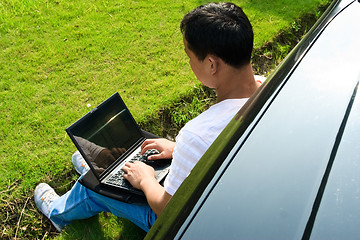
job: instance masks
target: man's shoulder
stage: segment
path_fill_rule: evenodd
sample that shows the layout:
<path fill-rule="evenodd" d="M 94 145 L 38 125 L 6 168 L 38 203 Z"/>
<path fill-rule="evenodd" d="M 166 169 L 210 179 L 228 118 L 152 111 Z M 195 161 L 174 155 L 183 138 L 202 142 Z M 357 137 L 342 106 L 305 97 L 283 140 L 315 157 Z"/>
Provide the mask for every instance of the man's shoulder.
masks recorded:
<path fill-rule="evenodd" d="M 230 100 L 225 100 L 212 106 L 207 110 L 198 116 L 187 123 L 180 132 L 179 134 L 185 134 L 191 137 L 200 138 L 205 140 L 214 138 L 216 136 L 220 133 L 240 109 L 247 100 L 248 99 L 228 99 Z"/>

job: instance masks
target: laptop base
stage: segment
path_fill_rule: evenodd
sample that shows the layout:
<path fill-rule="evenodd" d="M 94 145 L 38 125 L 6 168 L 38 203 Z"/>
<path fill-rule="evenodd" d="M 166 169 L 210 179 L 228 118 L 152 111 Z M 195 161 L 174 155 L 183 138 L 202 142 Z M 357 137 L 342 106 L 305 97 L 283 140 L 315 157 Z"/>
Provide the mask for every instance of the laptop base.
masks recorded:
<path fill-rule="evenodd" d="M 147 204 L 147 201 L 145 196 L 129 192 L 130 191 L 119 189 L 121 188 L 114 188 L 100 183 L 92 171 L 88 171 L 79 181 L 82 185 L 91 190 L 97 193 L 111 198 L 117 200 L 128 203 L 135 204 Z M 144 135 L 147 139 L 155 138 L 159 138 L 159 136 L 157 136 L 151 133 L 141 130 Z M 159 183 L 163 184 L 164 179 Z"/>
<path fill-rule="evenodd" d="M 117 200 L 128 203 L 137 204 L 146 204 L 147 202 L 145 196 L 139 196 L 141 195 L 131 193 L 118 188 L 117 189 L 105 186 L 106 185 L 101 184 L 95 176 L 92 171 L 88 171 L 79 181 L 82 185 L 91 190 L 97 193 L 111 198 Z"/>

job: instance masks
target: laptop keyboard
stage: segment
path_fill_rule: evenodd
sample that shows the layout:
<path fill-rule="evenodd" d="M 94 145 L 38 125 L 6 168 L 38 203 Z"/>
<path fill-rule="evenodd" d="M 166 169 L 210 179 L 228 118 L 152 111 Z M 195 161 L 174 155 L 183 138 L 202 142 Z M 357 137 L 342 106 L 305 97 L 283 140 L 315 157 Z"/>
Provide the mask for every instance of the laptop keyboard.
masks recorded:
<path fill-rule="evenodd" d="M 118 166 L 104 181 L 104 183 L 115 186 L 126 188 L 132 188 L 131 184 L 123 177 L 124 173 L 122 169 L 125 164 L 126 163 L 123 163 Z M 146 164 L 147 160 L 147 157 L 153 154 L 155 154 L 159 153 L 158 151 L 154 149 L 150 149 L 145 152 L 143 156 L 140 153 L 140 149 L 138 152 L 134 152 L 131 158 L 128 162 L 132 163 L 136 161 L 145 162 Z M 155 171 L 155 175 L 156 179 L 160 178 L 168 173 L 165 169 L 165 171 L 161 170 L 163 171 Z"/>
<path fill-rule="evenodd" d="M 123 177 L 124 171 L 123 173 L 122 167 L 121 169 L 113 173 L 106 181 L 106 183 L 117 186 L 121 186 L 127 188 L 131 187 L 131 184 Z M 132 163 L 136 161 L 143 161 L 143 159 L 140 153 L 140 152 L 137 153 L 128 161 Z"/>
<path fill-rule="evenodd" d="M 106 183 L 111 185 L 120 186 L 125 188 L 129 188 L 132 187 L 131 185 L 123 176 L 124 173 L 122 169 L 123 165 L 122 165 L 119 170 L 115 170 L 105 182 Z M 132 163 L 136 161 L 146 162 L 147 158 L 149 155 L 158 153 L 158 151 L 156 150 L 153 149 L 146 151 L 143 156 L 142 154 L 141 156 L 140 151 L 136 153 L 132 157 L 128 162 L 130 162 Z"/>

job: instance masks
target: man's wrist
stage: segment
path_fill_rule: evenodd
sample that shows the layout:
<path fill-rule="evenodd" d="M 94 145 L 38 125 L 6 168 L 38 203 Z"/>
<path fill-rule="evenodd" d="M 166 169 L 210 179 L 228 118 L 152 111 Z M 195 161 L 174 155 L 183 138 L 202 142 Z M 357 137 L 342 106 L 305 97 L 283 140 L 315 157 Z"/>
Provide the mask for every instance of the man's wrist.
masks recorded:
<path fill-rule="evenodd" d="M 158 184 L 158 183 L 155 177 L 149 177 L 147 178 L 142 180 L 139 185 L 140 185 L 140 190 L 141 190 L 145 193 L 147 192 L 145 191 L 151 188 L 155 185 Z"/>

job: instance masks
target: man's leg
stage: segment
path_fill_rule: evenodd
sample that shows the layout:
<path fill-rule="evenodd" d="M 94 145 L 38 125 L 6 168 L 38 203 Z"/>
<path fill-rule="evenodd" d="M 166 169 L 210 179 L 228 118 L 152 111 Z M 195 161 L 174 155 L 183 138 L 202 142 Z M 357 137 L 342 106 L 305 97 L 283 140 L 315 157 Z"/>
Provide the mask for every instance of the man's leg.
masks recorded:
<path fill-rule="evenodd" d="M 155 221 L 157 217 L 148 205 L 142 205 L 130 204 L 119 201 L 113 199 L 96 193 L 86 188 L 78 182 L 76 182 L 72 189 L 61 197 L 54 200 L 49 207 L 49 215 L 46 216 L 54 223 L 62 228 L 66 225 L 71 223 L 74 220 L 84 219 L 89 218 L 101 212 L 112 212 L 115 216 L 125 218 L 131 221 L 147 232 Z"/>
<path fill-rule="evenodd" d="M 85 187 L 77 181 L 71 190 L 62 196 L 60 198 L 51 187 L 46 184 L 39 184 L 35 191 L 35 201 L 37 206 L 52 222 L 56 228 L 60 231 L 65 225 L 70 224 L 73 220 L 77 220 L 89 218 L 101 212 L 112 212 L 115 216 L 128 219 L 147 232 L 155 221 L 157 217 L 156 215 L 147 204 L 145 205 L 128 204 L 96 193 Z M 77 172 L 82 175 L 81 178 L 85 175 L 89 168 L 78 151 L 72 155 L 72 162 Z"/>

